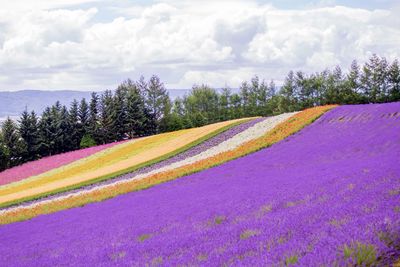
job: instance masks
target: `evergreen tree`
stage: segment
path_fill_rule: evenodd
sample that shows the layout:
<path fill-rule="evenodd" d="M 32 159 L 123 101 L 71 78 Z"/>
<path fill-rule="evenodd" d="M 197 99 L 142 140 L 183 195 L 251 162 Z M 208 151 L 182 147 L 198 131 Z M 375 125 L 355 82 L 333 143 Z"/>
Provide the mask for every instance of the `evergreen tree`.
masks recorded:
<path fill-rule="evenodd" d="M 231 111 L 231 102 L 230 104 L 231 98 L 231 89 L 230 89 L 226 87 L 221 90 L 221 94 L 219 96 L 219 111 L 220 109 L 219 116 L 220 116 L 219 119 L 221 121 L 228 120 L 232 118 Z"/>
<path fill-rule="evenodd" d="M 100 121 L 101 127 L 101 132 L 100 132 L 102 143 L 107 143 L 112 142 L 117 140 L 115 125 L 115 121 L 114 117 L 115 117 L 113 109 L 113 98 L 112 93 L 110 90 L 106 90 L 103 94 L 101 98 L 101 102 L 100 106 L 101 112 L 101 117 Z"/>
<path fill-rule="evenodd" d="M 80 139 L 87 133 L 90 131 L 89 124 L 89 106 L 85 98 L 82 98 L 79 105 L 78 116 L 80 124 Z"/>
<path fill-rule="evenodd" d="M 240 95 L 236 93 L 233 93 L 230 99 L 231 105 L 231 109 L 232 119 L 240 118 L 240 117 L 244 116 L 243 113 L 242 102 L 243 102 Z"/>
<path fill-rule="evenodd" d="M 159 128 L 160 122 L 163 116 L 169 97 L 166 89 L 163 84 L 160 80 L 158 76 L 153 75 L 150 79 L 145 90 L 145 103 L 148 110 L 149 116 L 148 120 L 150 133 L 155 133 L 159 132 Z"/>
<path fill-rule="evenodd" d="M 113 105 L 114 121 L 116 133 L 115 132 L 117 140 L 121 140 L 125 138 L 126 131 L 127 131 L 126 127 L 127 121 L 126 123 L 127 118 L 126 105 L 126 100 L 129 86 L 133 85 L 133 81 L 128 80 L 126 81 L 120 85 L 118 87 L 115 91 Z"/>
<path fill-rule="evenodd" d="M 381 58 L 375 54 L 365 64 L 363 68 L 363 72 L 361 78 L 361 86 L 366 102 L 373 103 L 379 102 L 383 102 L 387 100 L 387 90 L 388 86 L 387 82 L 388 72 L 387 70 L 388 66 L 387 62 L 385 58 Z"/>
<path fill-rule="evenodd" d="M 101 142 L 99 132 L 100 132 L 99 111 L 99 97 L 96 92 L 92 92 L 89 107 L 89 111 L 88 134 L 94 139 L 96 143 L 100 143 Z"/>
<path fill-rule="evenodd" d="M 79 110 L 79 104 L 78 102 L 75 98 L 71 104 L 69 111 L 69 123 L 71 128 L 70 133 L 70 143 L 71 145 L 70 150 L 74 150 L 79 148 L 79 146 L 81 139 L 81 128 L 79 120 L 79 114 L 78 116 Z"/>
<path fill-rule="evenodd" d="M 351 64 L 350 70 L 345 81 L 348 94 L 346 96 L 345 103 L 349 104 L 353 104 L 358 103 L 362 101 L 361 96 L 360 72 L 360 68 L 356 60 L 353 60 Z"/>
<path fill-rule="evenodd" d="M 71 126 L 69 113 L 66 107 L 62 106 L 59 117 L 57 128 L 59 132 L 57 141 L 58 153 L 62 152 L 66 152 L 71 150 L 72 144 L 71 136 L 73 132 L 73 130 Z"/>
<path fill-rule="evenodd" d="M 0 171 L 2 171 L 8 168 L 10 163 L 10 156 L 8 148 L 5 144 L 3 138 L 2 132 L 0 130 Z"/>
<path fill-rule="evenodd" d="M 389 87 L 388 89 L 389 101 L 399 101 L 400 99 L 400 70 L 398 60 L 396 59 L 391 65 L 389 71 L 388 79 Z"/>
<path fill-rule="evenodd" d="M 38 120 L 36 115 L 34 111 L 28 113 L 26 109 L 21 115 L 19 122 L 19 132 L 23 141 L 24 145 L 23 144 L 24 150 L 23 155 L 24 161 L 29 161 L 37 159 L 39 157 L 39 153 L 38 149 L 39 139 Z"/>
<path fill-rule="evenodd" d="M 50 107 L 47 107 L 42 114 L 42 116 L 39 123 L 39 149 L 41 156 L 46 156 L 51 155 L 54 150 L 54 141 L 55 139 L 53 125 L 54 125 L 53 121 L 53 117 L 51 116 L 51 112 Z"/>
<path fill-rule="evenodd" d="M 144 101 L 138 87 L 132 81 L 128 80 L 127 85 L 128 90 L 127 94 L 126 107 L 126 125 L 127 135 L 131 138 L 136 136 L 140 136 L 145 135 L 145 126 L 146 122 Z"/>
<path fill-rule="evenodd" d="M 243 116 L 250 116 L 250 87 L 247 81 L 244 81 L 241 85 L 239 89 L 240 91 L 240 95 L 242 112 L 241 112 Z"/>
<path fill-rule="evenodd" d="M 2 128 L 2 139 L 3 143 L 6 148 L 4 151 L 8 151 L 9 157 L 9 165 L 10 167 L 18 165 L 24 162 L 22 156 L 25 148 L 19 133 L 18 130 L 16 123 L 8 117 L 3 123 Z"/>
<path fill-rule="evenodd" d="M 280 112 L 292 112 L 298 109 L 296 96 L 295 93 L 295 81 L 294 72 L 290 71 L 285 79 L 284 85 L 281 89 L 280 94 L 282 97 L 280 102 L 279 100 L 279 106 L 278 108 Z"/>

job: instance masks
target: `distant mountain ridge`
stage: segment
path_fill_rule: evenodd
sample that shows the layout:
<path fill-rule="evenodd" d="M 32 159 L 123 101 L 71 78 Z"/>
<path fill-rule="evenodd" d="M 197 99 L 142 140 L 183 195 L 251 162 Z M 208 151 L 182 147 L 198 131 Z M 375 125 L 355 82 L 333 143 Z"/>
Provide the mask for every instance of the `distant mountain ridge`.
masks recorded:
<path fill-rule="evenodd" d="M 74 99 L 80 100 L 82 98 L 90 99 L 91 91 L 75 91 L 69 90 L 53 91 L 31 90 L 23 90 L 19 91 L 10 91 L 0 92 L 0 121 L 3 120 L 8 116 L 17 118 L 26 107 L 28 111 L 34 110 L 39 116 L 46 107 L 53 104 L 58 100 L 63 105 L 69 106 Z M 167 89 L 172 100 L 179 96 L 182 96 L 190 91 L 189 89 Z"/>

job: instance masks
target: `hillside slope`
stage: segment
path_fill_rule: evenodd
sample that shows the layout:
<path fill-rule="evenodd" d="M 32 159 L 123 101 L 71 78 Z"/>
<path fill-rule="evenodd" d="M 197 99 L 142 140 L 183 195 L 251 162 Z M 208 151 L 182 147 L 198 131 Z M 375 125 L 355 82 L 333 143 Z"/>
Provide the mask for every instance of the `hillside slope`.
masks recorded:
<path fill-rule="evenodd" d="M 195 144 L 201 140 L 235 125 L 249 119 L 238 119 L 208 125 L 201 127 L 183 130 L 146 137 L 129 141 L 98 152 L 88 157 L 23 180 L 5 185 L 0 187 L 0 205 L 5 205 L 35 198 L 55 192 L 63 191 L 70 188 L 73 188 L 99 180 L 104 180 L 117 175 L 125 173 L 150 163 L 154 161 L 158 161 L 187 147 Z"/>
<path fill-rule="evenodd" d="M 375 265 L 390 263 L 400 256 L 399 238 L 400 226 L 400 112 L 400 103 L 393 104 L 345 106 L 334 109 L 300 132 L 273 146 L 213 168 L 144 190 L 123 195 L 109 200 L 32 219 L 24 222 L 0 226 L 0 262 L 2 266 L 61 265 L 146 265 L 282 265 L 297 264 L 302 266 L 371 264 Z"/>

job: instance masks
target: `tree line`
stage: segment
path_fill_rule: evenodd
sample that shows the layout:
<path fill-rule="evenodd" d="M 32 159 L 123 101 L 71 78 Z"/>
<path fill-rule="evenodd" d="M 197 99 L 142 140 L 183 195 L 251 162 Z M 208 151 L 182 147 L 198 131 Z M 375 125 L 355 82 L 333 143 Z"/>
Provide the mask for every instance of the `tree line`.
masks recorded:
<path fill-rule="evenodd" d="M 0 133 L 0 171 L 20 164 L 47 156 L 106 143 L 132 138 L 199 126 L 226 120 L 252 116 L 267 116 L 300 110 L 318 105 L 333 104 L 354 104 L 391 102 L 400 100 L 400 71 L 398 59 L 390 63 L 383 57 L 373 55 L 362 67 L 354 60 L 346 73 L 338 66 L 331 70 L 308 74 L 301 71 L 290 71 L 286 77 L 283 85 L 278 89 L 273 81 L 267 82 L 255 76 L 249 81 L 244 81 L 236 92 L 228 88 L 218 90 L 205 85 L 195 85 L 187 95 L 171 100 L 165 87 L 158 77 L 154 75 L 147 81 L 142 77 L 137 81 L 127 80 L 121 83 L 114 92 L 107 90 L 101 94 L 93 92 L 90 99 L 74 100 L 68 108 L 58 102 L 46 108 L 40 117 L 33 111 L 23 111 L 17 123 L 9 118 L 3 123 Z"/>

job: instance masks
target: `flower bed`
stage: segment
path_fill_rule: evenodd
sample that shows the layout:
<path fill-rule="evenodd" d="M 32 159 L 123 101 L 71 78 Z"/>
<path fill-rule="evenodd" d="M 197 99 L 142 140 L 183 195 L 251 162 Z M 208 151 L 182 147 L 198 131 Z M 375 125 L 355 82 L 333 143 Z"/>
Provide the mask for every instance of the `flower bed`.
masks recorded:
<path fill-rule="evenodd" d="M 37 175 L 70 163 L 83 158 L 87 157 L 96 153 L 103 150 L 125 142 L 126 141 L 116 142 L 108 144 L 96 146 L 84 149 L 77 150 L 43 158 L 35 161 L 30 162 L 8 169 L 4 171 L 0 172 L 0 186 L 25 179 L 29 177 Z"/>
<path fill-rule="evenodd" d="M 246 142 L 233 150 L 227 151 L 182 167 L 158 173 L 148 176 L 143 179 L 136 179 L 124 181 L 109 185 L 106 187 L 95 190 L 90 190 L 89 192 L 73 194 L 59 199 L 55 199 L 29 207 L 23 207 L 0 213 L 0 223 L 6 223 L 31 218 L 41 214 L 49 213 L 69 208 L 83 205 L 95 201 L 99 201 L 132 191 L 141 189 L 182 176 L 218 165 L 225 162 L 245 155 L 268 146 L 281 140 L 298 131 L 335 106 L 325 106 L 309 109 L 301 112 L 295 115 L 278 125 L 262 137 Z"/>
<path fill-rule="evenodd" d="M 235 120 L 217 123 L 201 127 L 157 135 L 143 138 L 134 141 L 128 142 L 101 152 L 84 159 L 40 175 L 12 184 L 0 188 L 0 205 L 7 205 L 10 203 L 17 203 L 26 199 L 30 199 L 51 193 L 61 191 L 65 191 L 71 188 L 78 187 L 82 184 L 91 183 L 95 181 L 109 178 L 124 173 L 150 163 L 155 162 L 195 145 L 198 141 L 218 133 L 241 122 L 247 121 L 248 119 Z"/>

